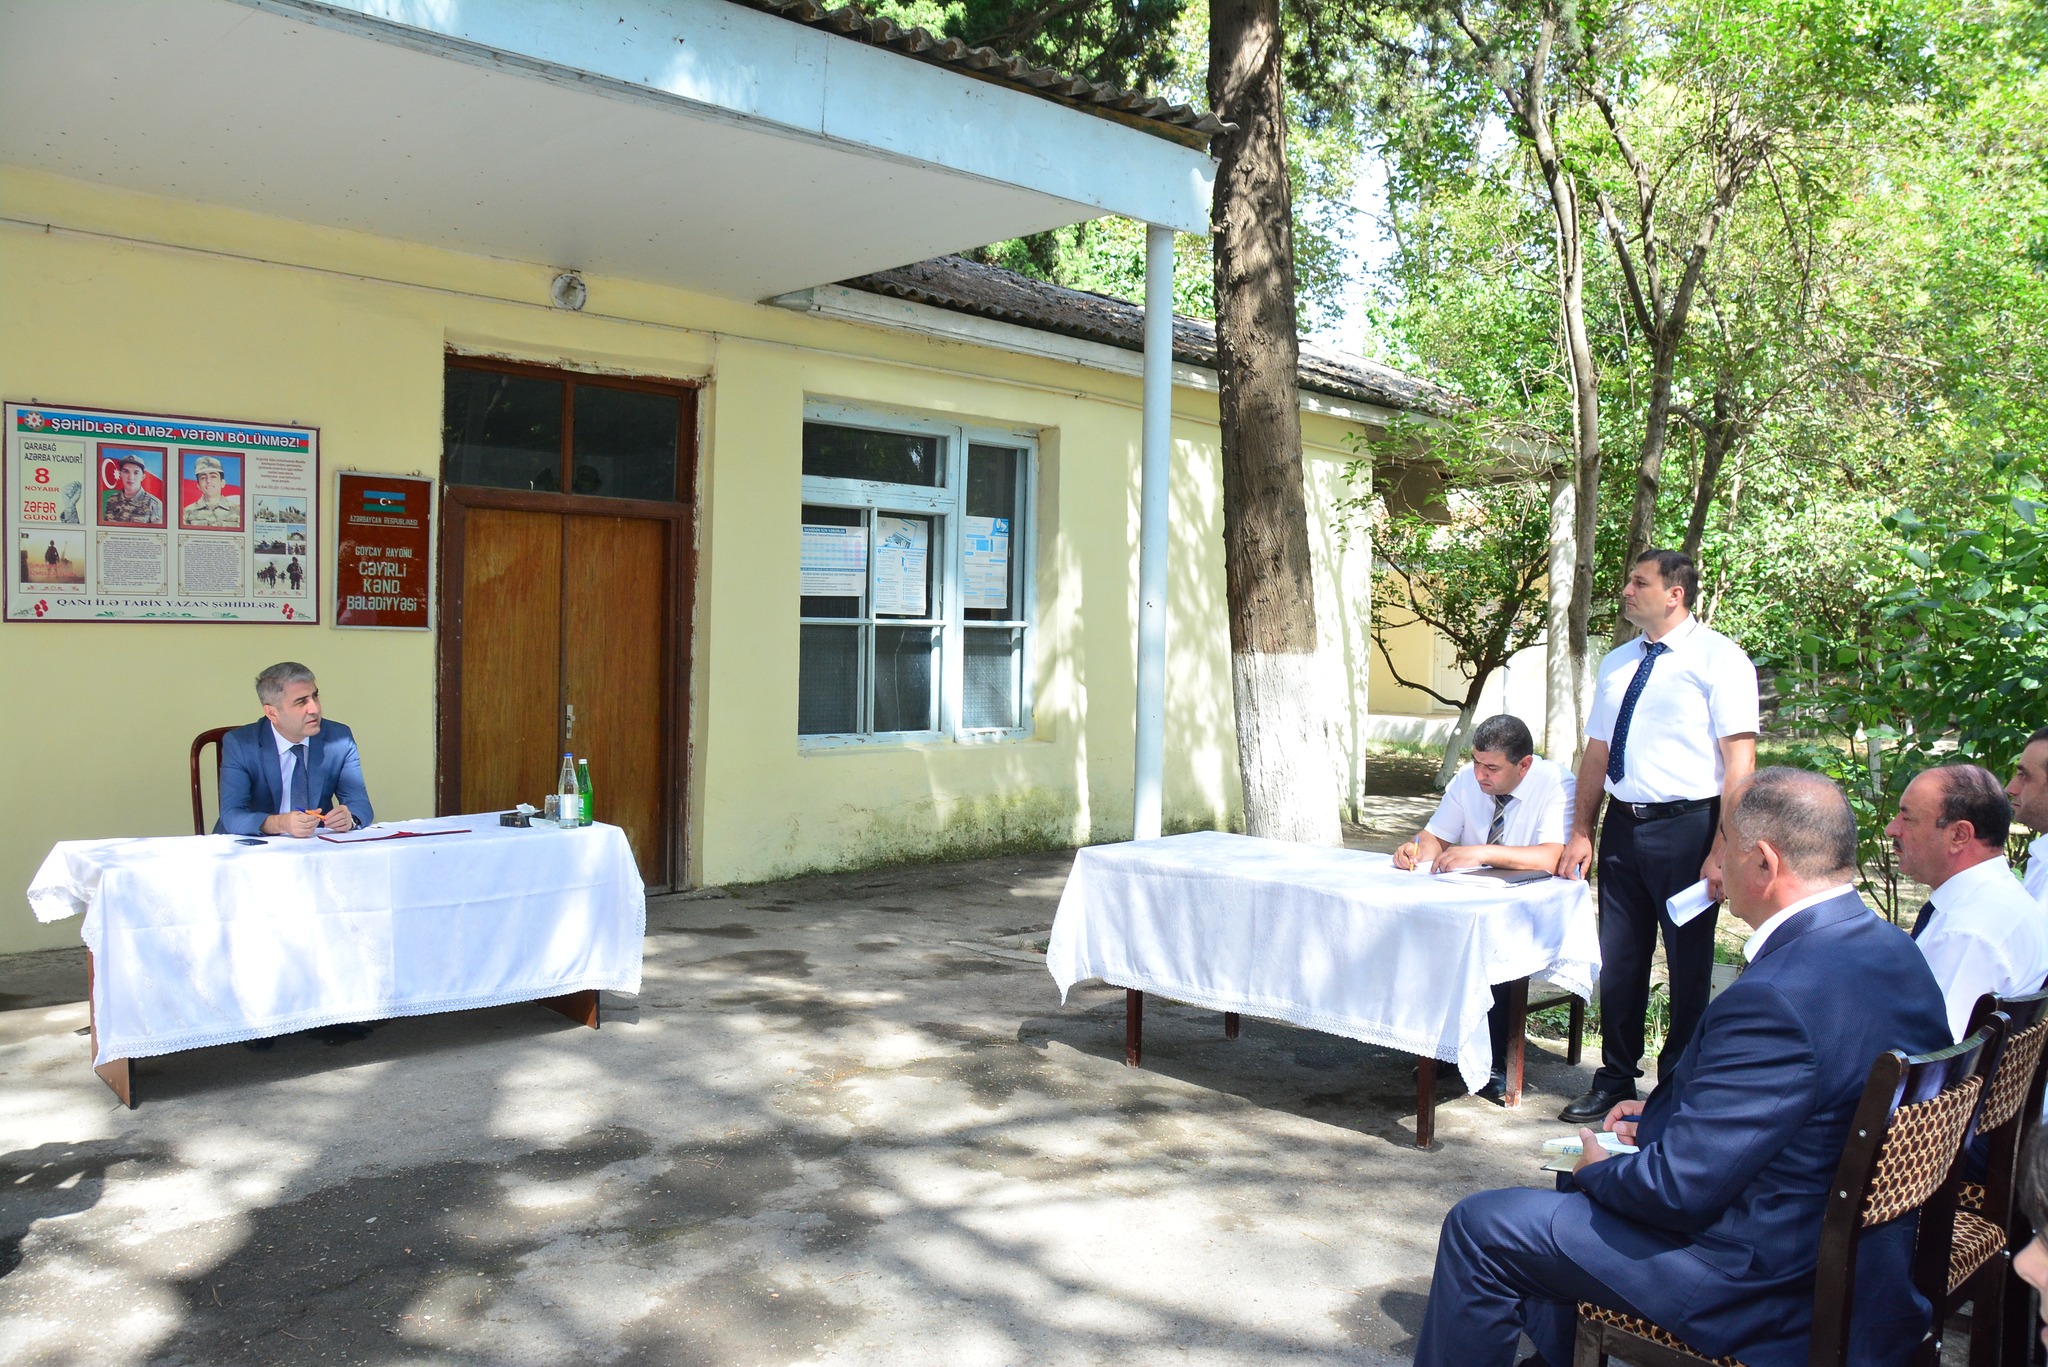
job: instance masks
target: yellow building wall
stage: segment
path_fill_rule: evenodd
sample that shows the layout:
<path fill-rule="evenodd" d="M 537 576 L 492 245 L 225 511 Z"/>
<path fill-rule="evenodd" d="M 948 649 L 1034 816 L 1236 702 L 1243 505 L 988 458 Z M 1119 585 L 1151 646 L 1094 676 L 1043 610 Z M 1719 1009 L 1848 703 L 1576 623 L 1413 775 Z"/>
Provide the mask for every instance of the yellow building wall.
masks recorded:
<path fill-rule="evenodd" d="M 333 471 L 439 474 L 444 356 L 450 348 L 580 368 L 703 380 L 697 604 L 692 655 L 689 883 L 724 884 L 876 862 L 1127 836 L 1131 826 L 1139 381 L 1072 365 L 594 276 L 581 314 L 546 305 L 551 267 L 475 257 L 0 168 L 0 392 L 8 399 L 318 426 L 321 439 L 320 555 L 334 556 Z M 1023 742 L 803 749 L 795 737 L 801 424 L 807 397 L 1038 430 L 1036 736 Z M 186 749 L 198 730 L 254 719 L 253 675 L 276 659 L 301 659 L 318 673 L 328 714 L 354 728 L 380 819 L 431 813 L 435 770 L 435 636 L 317 626 L 0 623 L 0 758 L 30 794 L 0 827 L 0 889 L 24 890 L 51 844 L 64 839 L 190 831 Z M 1229 824 L 1238 815 L 1213 394 L 1176 389 L 1165 801 L 1170 828 Z M 1367 547 L 1334 535 L 1350 427 L 1315 414 L 1304 417 L 1333 764 L 1351 793 L 1361 786 L 1370 580 Z M 76 921 L 37 927 L 18 892 L 0 919 L 0 952 L 75 943 Z M 322 618 L 332 618 L 331 570 L 322 570 Z"/>
<path fill-rule="evenodd" d="M 1407 621 L 1387 632 L 1386 655 L 1375 652 L 1370 675 L 1367 701 L 1370 712 L 1377 714 L 1450 715 L 1453 711 L 1429 695 L 1396 682 L 1395 673 L 1408 680 L 1426 683 L 1451 696 L 1461 696 L 1466 683 L 1461 676 L 1454 691 L 1438 679 L 1438 663 L 1445 647 L 1436 630 L 1419 621 Z M 1394 668 L 1386 667 L 1390 657 Z"/>

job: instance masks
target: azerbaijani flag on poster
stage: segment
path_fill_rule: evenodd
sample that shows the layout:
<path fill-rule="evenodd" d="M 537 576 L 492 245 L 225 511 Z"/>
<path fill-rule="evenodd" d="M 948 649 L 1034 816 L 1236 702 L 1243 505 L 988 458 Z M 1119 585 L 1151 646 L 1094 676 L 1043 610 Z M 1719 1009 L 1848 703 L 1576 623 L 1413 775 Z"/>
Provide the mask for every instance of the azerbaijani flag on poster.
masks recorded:
<path fill-rule="evenodd" d="M 364 489 L 362 496 L 362 512 L 372 514 L 404 513 L 406 506 L 406 493 L 399 491 Z"/>

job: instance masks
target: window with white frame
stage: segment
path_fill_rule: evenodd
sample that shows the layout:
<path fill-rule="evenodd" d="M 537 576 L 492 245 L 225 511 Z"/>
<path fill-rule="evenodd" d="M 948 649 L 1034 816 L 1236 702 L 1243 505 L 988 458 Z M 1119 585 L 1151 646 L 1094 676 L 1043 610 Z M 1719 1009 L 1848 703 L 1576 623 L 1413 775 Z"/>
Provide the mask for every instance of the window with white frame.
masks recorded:
<path fill-rule="evenodd" d="M 798 733 L 809 743 L 856 743 L 878 739 L 999 738 L 1031 731 L 1031 528 L 1036 442 L 1022 434 L 813 403 L 807 406 L 803 445 Z"/>

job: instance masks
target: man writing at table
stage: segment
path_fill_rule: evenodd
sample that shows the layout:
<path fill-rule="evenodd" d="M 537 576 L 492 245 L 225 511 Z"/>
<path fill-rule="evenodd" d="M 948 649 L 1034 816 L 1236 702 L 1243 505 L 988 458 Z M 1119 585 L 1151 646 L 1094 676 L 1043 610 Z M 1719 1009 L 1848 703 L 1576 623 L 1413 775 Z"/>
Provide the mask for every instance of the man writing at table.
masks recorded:
<path fill-rule="evenodd" d="M 353 737 L 347 726 L 323 719 L 317 682 L 311 670 L 298 662 L 281 662 L 262 671 L 255 683 L 264 718 L 226 733 L 221 745 L 220 812 L 215 833 L 309 837 L 322 829 L 341 833 L 372 822 L 373 814 Z"/>
<path fill-rule="evenodd" d="M 1434 874 L 1484 866 L 1501 869 L 1551 871 L 1563 852 L 1576 783 L 1564 766 L 1535 755 L 1529 727 L 1514 715 L 1500 714 L 1483 721 L 1473 732 L 1472 759 L 1451 781 L 1434 815 L 1414 840 L 1399 847 L 1392 858 L 1396 868 L 1410 869 L 1427 862 Z M 1492 1053 L 1491 1076 L 1477 1094 L 1487 1101 L 1504 1102 L 1509 984 L 1495 984 L 1488 1022 Z"/>
<path fill-rule="evenodd" d="M 1941 990 L 1910 938 L 1872 913 L 1855 891 L 1855 818 L 1840 788 L 1814 773 L 1771 767 L 1736 785 L 1718 823 L 1724 837 L 1712 858 L 1731 912 L 1750 927 L 1747 971 L 1708 1006 L 1691 1041 L 1646 1102 L 1622 1101 L 1606 1117 L 1607 1126 L 1640 1151 L 1608 1158 L 1588 1130 L 1581 1163 L 1550 1192 L 1519 1187 L 1467 1196 L 1446 1217 L 1415 1358 L 1416 1367 L 1511 1367 L 1521 1332 L 1535 1341 L 1539 1361 L 1561 1367 L 1571 1359 L 1576 1301 L 1590 1302 L 1650 1320 L 1709 1357 L 1727 1355 L 1753 1367 L 1804 1367 L 1821 1225 L 1836 1170 L 1872 1063 L 1886 1049 L 1923 1053 L 1951 1042 Z M 1928 1324 L 1928 1309 L 1909 1279 L 1915 1222 L 1903 1219 L 1864 1232 L 1858 1253 L 1851 1361 L 1867 1367 L 1904 1367 Z"/>

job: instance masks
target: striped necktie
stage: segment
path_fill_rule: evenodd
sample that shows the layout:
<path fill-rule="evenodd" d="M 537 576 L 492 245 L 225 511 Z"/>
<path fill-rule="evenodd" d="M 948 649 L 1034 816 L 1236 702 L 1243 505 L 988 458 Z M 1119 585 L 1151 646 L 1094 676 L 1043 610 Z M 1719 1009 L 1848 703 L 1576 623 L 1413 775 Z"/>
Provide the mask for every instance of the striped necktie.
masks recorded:
<path fill-rule="evenodd" d="M 1494 811 L 1489 827 L 1486 844 L 1491 845 L 1499 845 L 1504 833 L 1506 818 L 1506 808 L 1513 795 L 1502 794 L 1493 796 Z"/>

